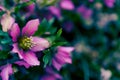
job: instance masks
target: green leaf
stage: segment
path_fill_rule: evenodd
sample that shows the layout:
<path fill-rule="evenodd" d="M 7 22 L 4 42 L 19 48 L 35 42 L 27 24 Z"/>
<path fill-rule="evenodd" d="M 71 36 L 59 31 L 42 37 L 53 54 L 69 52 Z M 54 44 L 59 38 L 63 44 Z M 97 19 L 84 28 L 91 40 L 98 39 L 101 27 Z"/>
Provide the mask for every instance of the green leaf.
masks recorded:
<path fill-rule="evenodd" d="M 51 45 L 53 46 L 61 46 L 67 44 L 67 42 L 56 42 Z"/>
<path fill-rule="evenodd" d="M 0 11 L 0 18 L 5 12 L 4 11 Z"/>
<path fill-rule="evenodd" d="M 43 59 L 44 65 L 44 69 L 47 65 L 51 60 L 51 57 L 49 52 L 48 54 L 44 55 Z"/>
<path fill-rule="evenodd" d="M 57 33 L 56 38 L 59 38 L 61 36 L 62 32 L 62 28 L 60 29 L 59 29 Z"/>
<path fill-rule="evenodd" d="M 8 52 L 4 51 L 0 51 L 0 59 L 7 59 L 8 55 Z"/>
<path fill-rule="evenodd" d="M 34 35 L 36 36 L 47 35 L 51 35 L 55 33 L 57 29 L 58 28 L 56 28 L 52 26 L 54 22 L 54 18 L 52 18 L 52 19 L 48 21 L 45 19 L 43 19 L 39 26 L 37 31 L 36 31 Z"/>
<path fill-rule="evenodd" d="M 49 26 L 52 26 L 55 20 L 53 17 L 52 19 L 50 19 L 48 23 L 49 23 Z"/>
<path fill-rule="evenodd" d="M 36 36 L 41 35 L 45 33 L 47 28 L 48 28 L 48 23 L 46 19 L 43 19 L 39 26 L 37 31 L 36 31 L 34 35 Z"/>

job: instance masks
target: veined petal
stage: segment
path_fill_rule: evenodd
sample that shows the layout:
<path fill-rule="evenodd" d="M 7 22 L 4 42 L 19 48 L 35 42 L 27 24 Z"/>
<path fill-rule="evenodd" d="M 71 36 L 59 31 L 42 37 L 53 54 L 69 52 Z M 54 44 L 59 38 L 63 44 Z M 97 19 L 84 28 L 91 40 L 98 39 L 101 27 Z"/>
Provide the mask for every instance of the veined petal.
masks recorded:
<path fill-rule="evenodd" d="M 17 53 L 20 59 L 23 59 L 23 51 L 21 50 L 19 50 L 18 45 L 19 44 L 15 43 L 14 42 L 12 52 Z"/>
<path fill-rule="evenodd" d="M 12 66 L 11 64 L 6 64 L 8 65 L 4 66 L 0 74 L 0 75 L 2 78 L 2 80 L 9 80 L 9 75 L 11 75 L 13 73 Z"/>
<path fill-rule="evenodd" d="M 71 56 L 68 56 L 64 55 L 66 56 L 60 54 L 65 54 L 63 53 L 57 53 L 55 57 L 58 61 L 58 62 L 62 64 L 66 63 L 70 63 L 71 64 L 72 63 L 72 59 Z"/>
<path fill-rule="evenodd" d="M 1 19 L 2 30 L 5 32 L 7 32 L 12 26 L 15 21 L 13 17 L 12 17 L 8 14 L 4 14 Z"/>
<path fill-rule="evenodd" d="M 25 55 L 22 57 L 24 57 L 23 60 L 27 62 L 29 65 L 33 66 L 40 65 L 40 61 L 39 61 L 34 53 L 30 51 L 27 52 L 23 54 Z"/>
<path fill-rule="evenodd" d="M 60 70 L 62 66 L 63 65 L 59 63 L 54 59 L 52 59 L 52 63 L 54 67 L 58 70 Z"/>
<path fill-rule="evenodd" d="M 25 68 L 29 68 L 31 66 L 29 64 L 24 61 L 18 61 L 14 63 L 20 66 L 25 66 Z"/>
<path fill-rule="evenodd" d="M 20 34 L 20 29 L 17 23 L 14 23 L 10 30 L 10 34 L 12 38 L 13 42 L 16 42 L 18 37 Z"/>
<path fill-rule="evenodd" d="M 37 31 L 39 23 L 39 19 L 33 19 L 35 20 L 31 20 L 24 26 L 26 27 L 23 27 L 22 31 L 22 35 L 29 36 L 31 36 Z"/>
<path fill-rule="evenodd" d="M 72 47 L 65 47 L 62 46 L 58 47 L 58 52 L 61 52 L 70 53 L 75 49 Z"/>
<path fill-rule="evenodd" d="M 35 52 L 37 51 L 41 51 L 49 47 L 50 44 L 49 43 L 46 39 L 37 37 L 33 37 L 33 42 L 35 45 L 30 49 Z"/>

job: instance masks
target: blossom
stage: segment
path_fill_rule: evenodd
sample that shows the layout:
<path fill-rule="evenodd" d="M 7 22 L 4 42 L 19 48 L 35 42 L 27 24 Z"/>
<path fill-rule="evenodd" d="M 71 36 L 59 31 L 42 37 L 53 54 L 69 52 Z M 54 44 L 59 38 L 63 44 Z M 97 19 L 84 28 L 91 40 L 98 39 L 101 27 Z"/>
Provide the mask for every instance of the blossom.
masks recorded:
<path fill-rule="evenodd" d="M 58 52 L 57 52 L 52 60 L 52 63 L 54 67 L 58 70 L 60 70 L 63 65 L 67 63 L 71 63 L 70 64 L 72 63 L 71 54 L 70 53 L 75 49 L 72 47 L 64 47 L 60 46 L 62 47 L 58 47 Z"/>
<path fill-rule="evenodd" d="M 62 26 L 65 31 L 67 32 L 71 32 L 73 30 L 74 24 L 73 25 L 72 21 L 66 21 L 62 24 L 64 25 Z"/>
<path fill-rule="evenodd" d="M 0 11 L 5 11 L 5 8 L 4 7 L 0 5 Z"/>
<path fill-rule="evenodd" d="M 7 65 L 0 67 L 2 69 L 0 73 L 0 75 L 2 79 L 3 80 L 9 80 L 9 75 L 12 75 L 13 73 L 12 65 L 11 64 L 7 64 Z"/>
<path fill-rule="evenodd" d="M 39 65 L 40 65 L 40 63 L 35 54 L 35 52 L 44 50 L 45 49 L 49 47 L 49 43 L 46 39 L 38 37 L 33 36 L 35 37 L 31 36 L 34 35 L 34 34 L 37 30 L 38 29 L 39 21 L 38 19 L 33 19 L 35 20 L 30 20 L 23 28 L 21 33 L 20 30 L 20 29 L 17 23 L 14 23 L 14 24 L 9 33 L 11 36 L 14 43 L 13 44 L 13 48 L 12 52 L 17 53 L 18 53 L 19 58 L 23 60 L 28 63 L 28 64 L 32 66 Z"/>
<path fill-rule="evenodd" d="M 90 9 L 89 9 L 83 5 L 82 5 L 77 8 L 77 12 L 81 14 L 80 15 L 85 19 L 87 19 L 91 18 L 93 11 Z"/>
<path fill-rule="evenodd" d="M 112 74 L 110 70 L 106 70 L 102 68 L 101 69 L 101 74 L 102 80 L 109 80 Z"/>
<path fill-rule="evenodd" d="M 5 32 L 7 32 L 9 29 L 10 31 L 10 29 L 14 23 L 15 21 L 15 19 L 14 18 L 10 16 L 11 15 L 7 13 L 3 15 L 0 20 L 2 20 L 0 22 L 2 26 L 2 30 Z"/>
<path fill-rule="evenodd" d="M 46 75 L 45 75 L 39 80 L 62 80 L 62 78 L 58 73 L 54 72 L 52 68 L 51 67 L 47 67 L 46 70 Z"/>
<path fill-rule="evenodd" d="M 58 18 L 61 18 L 61 13 L 60 9 L 55 6 L 50 6 L 49 9 L 50 12 Z"/>
<path fill-rule="evenodd" d="M 114 7 L 115 0 L 104 0 L 107 7 L 111 8 Z"/>
<path fill-rule="evenodd" d="M 60 7 L 63 9 L 69 10 L 73 10 L 74 8 L 74 6 L 71 0 L 62 0 L 60 3 Z"/>

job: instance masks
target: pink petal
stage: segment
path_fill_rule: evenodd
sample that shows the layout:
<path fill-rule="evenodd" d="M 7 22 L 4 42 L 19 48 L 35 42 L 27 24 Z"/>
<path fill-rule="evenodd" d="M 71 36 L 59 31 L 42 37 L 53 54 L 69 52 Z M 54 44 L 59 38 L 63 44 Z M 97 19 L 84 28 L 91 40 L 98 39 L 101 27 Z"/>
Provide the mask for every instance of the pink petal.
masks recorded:
<path fill-rule="evenodd" d="M 33 37 L 33 42 L 35 45 L 30 49 L 35 52 L 37 51 L 41 51 L 49 47 L 50 44 L 49 43 L 46 39 L 37 37 Z"/>
<path fill-rule="evenodd" d="M 4 14 L 1 19 L 2 30 L 5 32 L 7 32 L 12 26 L 15 21 L 13 17 L 12 17 L 8 14 Z"/>
<path fill-rule="evenodd" d="M 0 11 L 5 11 L 5 8 L 4 7 L 0 5 Z"/>
<path fill-rule="evenodd" d="M 21 50 L 19 50 L 18 45 L 19 44 L 15 43 L 14 42 L 12 52 L 17 53 L 20 59 L 23 59 L 23 51 Z"/>
<path fill-rule="evenodd" d="M 35 20 L 31 20 L 24 26 L 26 27 L 23 27 L 22 31 L 22 35 L 29 36 L 31 36 L 37 31 L 39 23 L 39 19 L 33 19 Z"/>
<path fill-rule="evenodd" d="M 6 64 L 8 65 L 4 66 L 0 74 L 0 75 L 2 78 L 2 80 L 9 80 L 9 75 L 11 75 L 13 73 L 12 66 L 11 64 Z"/>
<path fill-rule="evenodd" d="M 10 30 L 10 34 L 12 38 L 13 42 L 16 42 L 18 37 L 20 34 L 20 29 L 17 23 L 14 23 L 12 28 Z"/>
<path fill-rule="evenodd" d="M 20 66 L 25 66 L 25 68 L 29 68 L 31 66 L 29 64 L 24 61 L 18 61 L 14 63 L 17 64 Z"/>
<path fill-rule="evenodd" d="M 60 9 L 54 6 L 50 6 L 49 9 L 51 13 L 59 18 L 61 18 L 61 13 Z"/>
<path fill-rule="evenodd" d="M 63 52 L 70 53 L 75 49 L 72 47 L 64 47 L 60 46 L 59 48 L 58 46 L 58 52 Z"/>
<path fill-rule="evenodd" d="M 40 61 L 39 61 L 34 53 L 29 51 L 29 52 L 24 53 L 24 57 L 23 60 L 27 62 L 29 65 L 33 66 L 40 65 Z"/>
<path fill-rule="evenodd" d="M 64 55 L 66 56 L 60 54 L 65 54 L 63 53 L 57 53 L 56 57 L 55 55 L 56 59 L 60 62 L 59 63 L 63 64 L 66 63 L 70 63 L 71 65 L 72 61 L 72 58 L 69 56 Z"/>
<path fill-rule="evenodd" d="M 68 10 L 73 10 L 74 8 L 74 7 L 73 3 L 69 0 L 63 0 L 63 2 L 62 0 L 60 4 L 61 8 Z"/>
<path fill-rule="evenodd" d="M 52 59 L 52 63 L 54 67 L 58 70 L 60 70 L 62 66 L 62 65 L 58 63 L 55 59 Z"/>

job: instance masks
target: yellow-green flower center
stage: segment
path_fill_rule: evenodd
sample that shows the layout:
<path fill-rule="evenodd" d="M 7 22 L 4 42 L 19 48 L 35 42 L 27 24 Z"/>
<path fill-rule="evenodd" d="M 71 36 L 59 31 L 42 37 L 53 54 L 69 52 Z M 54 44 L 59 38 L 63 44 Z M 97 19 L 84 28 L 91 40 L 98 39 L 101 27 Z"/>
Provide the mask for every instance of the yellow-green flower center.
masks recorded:
<path fill-rule="evenodd" d="M 21 38 L 20 38 L 19 42 L 19 46 L 23 49 L 26 50 L 30 49 L 33 45 L 32 37 L 29 37 L 25 36 Z"/>

